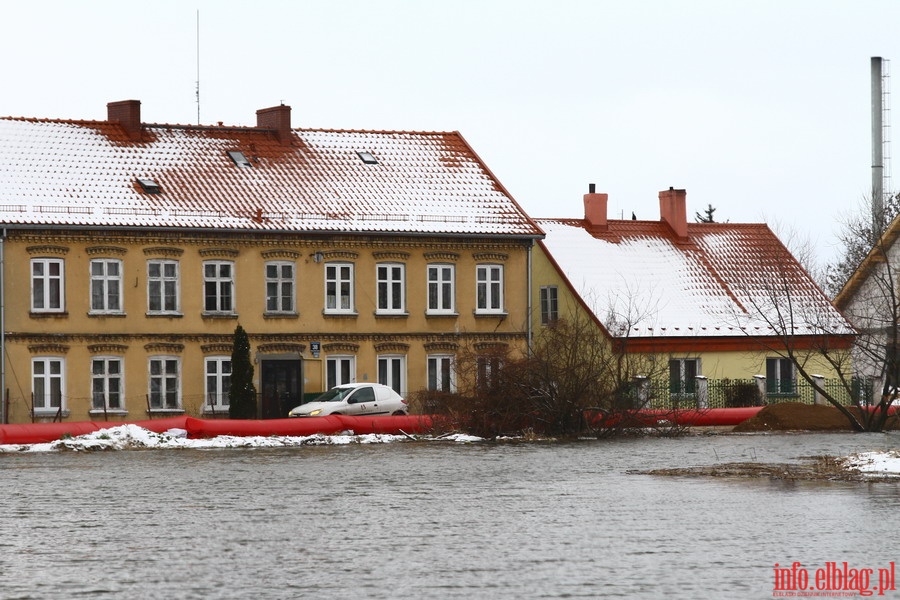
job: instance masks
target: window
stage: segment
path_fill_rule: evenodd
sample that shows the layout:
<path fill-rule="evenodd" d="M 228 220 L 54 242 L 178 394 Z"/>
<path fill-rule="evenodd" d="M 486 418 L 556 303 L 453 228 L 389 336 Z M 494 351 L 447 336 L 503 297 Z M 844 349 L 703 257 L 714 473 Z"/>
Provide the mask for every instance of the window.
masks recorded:
<path fill-rule="evenodd" d="M 360 151 L 356 153 L 365 164 L 378 164 L 377 160 L 374 155 L 370 152 L 366 151 Z"/>
<path fill-rule="evenodd" d="M 237 166 L 243 168 L 251 168 L 252 165 L 243 152 L 239 151 L 227 151 L 228 155 L 235 164 Z"/>
<path fill-rule="evenodd" d="M 121 293 L 122 287 L 122 270 L 121 261 L 109 259 L 90 260 L 91 313 L 122 313 Z"/>
<path fill-rule="evenodd" d="M 540 289 L 540 312 L 542 325 L 548 325 L 558 320 L 558 288 L 555 286 L 542 286 Z"/>
<path fill-rule="evenodd" d="M 454 274 L 454 265 L 433 264 L 427 266 L 428 304 L 427 313 L 454 313 L 455 309 L 454 300 L 455 296 L 454 285 L 455 281 Z"/>
<path fill-rule="evenodd" d="M 60 358 L 34 358 L 32 362 L 32 392 L 34 409 L 35 413 L 55 413 L 60 410 L 65 410 L 64 399 L 65 392 L 64 385 L 64 360 Z"/>
<path fill-rule="evenodd" d="M 402 313 L 405 309 L 404 291 L 405 287 L 405 264 L 379 264 L 376 269 L 377 273 L 377 313 Z"/>
<path fill-rule="evenodd" d="M 206 357 L 205 362 L 205 371 L 206 375 L 204 411 L 213 412 L 220 412 L 228 410 L 230 402 L 231 368 L 231 357 Z"/>
<path fill-rule="evenodd" d="M 700 373 L 699 359 L 673 359 L 669 361 L 669 390 L 671 395 L 690 395 L 696 393 L 696 378 Z"/>
<path fill-rule="evenodd" d="M 180 410 L 180 370 L 179 359 L 172 357 L 158 357 L 150 359 L 149 400 L 151 410 Z"/>
<path fill-rule="evenodd" d="M 355 382 L 355 357 L 351 356 L 334 356 L 328 358 L 326 362 L 326 380 L 327 390 L 339 385 Z"/>
<path fill-rule="evenodd" d="M 63 296 L 64 286 L 64 262 L 60 259 L 33 259 L 31 263 L 32 273 L 32 291 L 31 303 L 32 311 L 39 312 L 64 312 L 64 300 Z"/>
<path fill-rule="evenodd" d="M 294 264 L 290 262 L 269 262 L 265 264 L 266 290 L 266 313 L 294 313 L 294 291 L 295 287 L 294 274 Z"/>
<path fill-rule="evenodd" d="M 766 387 L 767 394 L 778 395 L 796 395 L 796 377 L 793 363 L 790 359 L 784 358 L 766 358 Z"/>
<path fill-rule="evenodd" d="M 503 281 L 503 267 L 500 265 L 478 265 L 476 273 L 476 283 L 477 293 L 476 312 L 482 312 L 493 313 L 502 312 L 503 308 L 503 299 L 502 295 Z"/>
<path fill-rule="evenodd" d="M 389 386 L 395 391 L 402 396 L 406 395 L 405 376 L 405 357 L 401 356 L 380 356 L 378 359 L 378 383 Z"/>
<path fill-rule="evenodd" d="M 427 389 L 431 391 L 438 391 L 450 393 L 455 392 L 455 379 L 453 370 L 454 362 L 454 357 L 451 355 L 432 355 L 427 357 Z"/>
<path fill-rule="evenodd" d="M 498 381 L 500 370 L 502 366 L 502 361 L 501 357 L 494 355 L 479 356 L 476 360 L 476 387 L 480 390 L 484 391 L 493 389 L 498 385 Z"/>
<path fill-rule="evenodd" d="M 98 357 L 92 359 L 91 365 L 92 389 L 92 411 L 124 411 L 124 405 L 122 360 L 118 358 L 108 358 Z"/>
<path fill-rule="evenodd" d="M 328 263 L 326 267 L 326 289 L 325 293 L 326 297 L 325 311 L 331 313 L 352 313 L 354 309 L 353 292 L 353 263 Z"/>
<path fill-rule="evenodd" d="M 228 261 L 206 261 L 204 265 L 204 312 L 234 313 L 234 286 L 233 263 Z"/>
<path fill-rule="evenodd" d="M 179 262 L 170 260 L 150 260 L 148 264 L 148 310 L 152 313 L 178 313 L 180 309 L 179 302 Z"/>
<path fill-rule="evenodd" d="M 158 194 L 162 193 L 161 187 L 155 180 L 147 178 L 138 178 L 137 180 L 143 191 L 148 194 Z"/>

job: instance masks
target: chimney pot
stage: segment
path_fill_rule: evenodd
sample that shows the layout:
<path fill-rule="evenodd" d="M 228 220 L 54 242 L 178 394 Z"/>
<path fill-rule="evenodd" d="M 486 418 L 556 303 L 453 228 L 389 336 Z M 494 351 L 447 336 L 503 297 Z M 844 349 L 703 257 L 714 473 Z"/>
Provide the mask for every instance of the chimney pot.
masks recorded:
<path fill-rule="evenodd" d="M 274 134 L 281 144 L 285 145 L 289 145 L 291 140 L 291 106 L 281 105 L 269 108 L 257 110 L 257 128 L 273 130 Z"/>
<path fill-rule="evenodd" d="M 659 192 L 660 212 L 661 220 L 668 223 L 679 240 L 684 241 L 688 239 L 687 224 L 686 197 L 686 190 L 670 187 L 669 190 Z"/>

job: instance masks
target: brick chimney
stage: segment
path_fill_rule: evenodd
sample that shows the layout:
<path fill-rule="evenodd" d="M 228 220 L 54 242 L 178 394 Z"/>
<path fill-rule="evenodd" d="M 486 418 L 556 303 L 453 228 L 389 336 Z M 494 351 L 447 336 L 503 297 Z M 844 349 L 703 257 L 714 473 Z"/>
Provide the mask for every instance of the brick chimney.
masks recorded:
<path fill-rule="evenodd" d="M 589 193 L 585 194 L 583 198 L 584 204 L 584 218 L 587 224 L 587 230 L 592 233 L 602 233 L 608 230 L 607 210 L 608 198 L 608 193 L 595 193 L 595 183 L 589 184 Z"/>
<path fill-rule="evenodd" d="M 667 190 L 659 192 L 660 212 L 661 220 L 667 223 L 672 229 L 677 237 L 683 241 L 688 239 L 687 224 L 686 201 L 686 190 L 682 189 L 675 189 L 671 187 Z"/>
<path fill-rule="evenodd" d="M 291 140 L 291 107 L 282 104 L 274 107 L 257 110 L 257 127 L 259 128 L 272 130 L 279 142 L 284 145 L 289 145 Z"/>
<path fill-rule="evenodd" d="M 116 122 L 122 125 L 129 139 L 133 141 L 139 141 L 142 139 L 141 128 L 140 100 L 125 100 L 123 101 L 111 102 L 107 104 L 108 114 L 108 121 L 112 123 Z"/>

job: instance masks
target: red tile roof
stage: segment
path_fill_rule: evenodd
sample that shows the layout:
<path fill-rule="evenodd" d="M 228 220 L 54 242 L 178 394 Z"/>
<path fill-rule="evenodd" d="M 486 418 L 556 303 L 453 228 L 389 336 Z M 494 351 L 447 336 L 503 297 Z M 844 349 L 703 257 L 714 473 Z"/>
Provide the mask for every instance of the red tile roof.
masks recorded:
<path fill-rule="evenodd" d="M 293 129 L 289 145 L 281 144 L 272 131 L 260 128 L 144 125 L 138 141 L 131 140 L 119 123 L 11 118 L 0 118 L 0 223 L 22 225 L 208 228 L 241 230 L 353 232 L 519 236 L 539 237 L 542 233 L 487 169 L 458 132 L 408 132 Z M 226 151 L 241 151 L 252 166 L 244 169 L 233 162 Z M 162 193 L 147 193 L 138 182 L 141 177 L 158 183 Z M 378 164 L 365 164 L 357 152 L 371 152 Z"/>

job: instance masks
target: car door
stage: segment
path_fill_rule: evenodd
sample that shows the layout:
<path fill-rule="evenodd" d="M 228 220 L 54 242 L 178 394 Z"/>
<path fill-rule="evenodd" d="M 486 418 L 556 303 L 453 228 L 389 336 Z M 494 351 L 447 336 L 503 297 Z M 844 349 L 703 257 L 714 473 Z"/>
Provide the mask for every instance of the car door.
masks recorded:
<path fill-rule="evenodd" d="M 363 386 L 355 391 L 348 400 L 348 414 L 355 415 L 367 414 L 375 411 L 377 404 L 374 389 L 370 386 Z"/>

